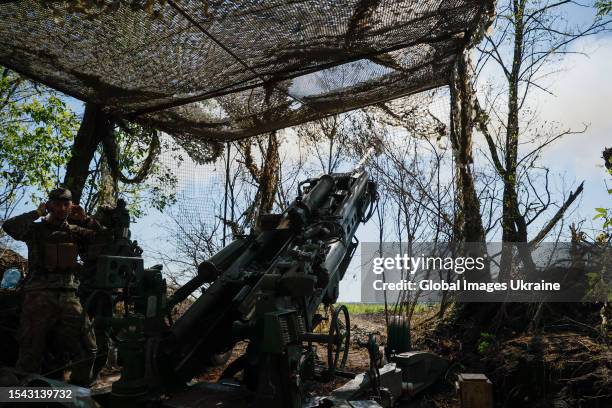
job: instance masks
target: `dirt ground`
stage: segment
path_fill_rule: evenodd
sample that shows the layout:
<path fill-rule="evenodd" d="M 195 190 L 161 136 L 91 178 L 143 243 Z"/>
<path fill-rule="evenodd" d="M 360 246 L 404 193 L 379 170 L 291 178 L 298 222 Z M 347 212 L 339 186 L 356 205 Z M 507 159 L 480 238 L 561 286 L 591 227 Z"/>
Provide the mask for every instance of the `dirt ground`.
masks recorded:
<path fill-rule="evenodd" d="M 369 356 L 367 350 L 359 346 L 358 342 L 367 342 L 369 333 L 377 334 L 381 345 L 386 344 L 386 326 L 384 313 L 351 314 L 351 346 L 349 350 L 347 363 L 345 371 L 359 374 L 369 369 Z M 456 408 L 460 406 L 454 390 L 453 381 L 447 379 L 423 392 L 411 401 L 401 404 L 403 408 Z M 311 392 L 321 395 L 327 394 L 350 380 L 338 377 L 334 381 L 324 384 L 316 384 Z M 417 339 L 427 335 L 427 326 L 418 326 L 419 323 L 426 322 L 431 317 L 432 313 L 428 311 L 422 313 L 415 317 L 417 328 L 413 334 Z M 209 370 L 206 374 L 199 378 L 203 381 L 217 381 L 223 370 L 223 367 L 217 367 Z M 243 353 L 246 343 L 241 343 L 234 349 L 230 362 Z M 324 348 L 318 350 L 321 360 L 325 361 Z"/>
<path fill-rule="evenodd" d="M 454 384 L 458 373 L 485 373 L 494 385 L 494 397 L 497 407 L 605 408 L 612 406 L 612 354 L 610 347 L 588 334 L 569 331 L 491 340 L 487 348 L 480 351 L 467 350 L 461 342 L 451 334 L 439 334 L 433 320 L 434 310 L 420 312 L 415 316 L 411 333 L 413 349 L 432 351 L 448 359 L 451 364 L 445 377 L 409 402 L 403 403 L 400 407 L 413 408 L 460 408 L 460 403 L 457 397 Z M 345 370 L 355 373 L 367 371 L 369 363 L 368 351 L 358 345 L 358 341 L 366 341 L 369 333 L 377 333 L 383 345 L 386 340 L 384 313 L 351 314 L 351 344 L 348 361 Z M 336 377 L 334 382 L 315 386 L 314 391 L 320 395 L 325 395 L 349 380 Z M 217 367 L 206 372 L 199 379 L 203 381 L 216 382 L 225 367 Z M 106 371 L 104 380 L 97 385 L 98 390 L 108 387 L 118 376 L 117 372 Z M 239 343 L 233 351 L 230 361 L 236 358 L 244 352 L 247 343 Z M 325 361 L 324 350 L 320 350 L 321 361 Z"/>
<path fill-rule="evenodd" d="M 354 314 L 350 316 L 351 322 L 351 346 L 349 350 L 347 364 L 344 371 L 360 373 L 368 370 L 369 362 L 369 356 L 366 350 L 358 345 L 359 341 L 366 342 L 369 334 L 373 333 L 378 335 L 382 345 L 386 343 L 385 317 L 383 313 L 368 313 L 366 314 Z M 459 407 L 458 402 L 454 397 L 453 387 L 441 385 L 432 387 L 432 391 L 424 392 L 413 401 L 401 406 L 410 408 L 425 407 Z M 218 381 L 225 367 L 243 353 L 248 343 L 242 342 L 235 347 L 227 364 L 222 367 L 210 368 L 197 379 L 201 381 L 212 382 Z M 101 378 L 91 389 L 95 392 L 103 392 L 110 390 L 111 384 L 119 378 L 119 370 L 105 369 L 101 374 Z M 316 384 L 311 392 L 321 395 L 325 395 L 349 381 L 350 380 L 338 377 L 333 381 L 326 384 Z M 321 361 L 326 361 L 325 349 L 321 347 L 318 351 Z"/>
<path fill-rule="evenodd" d="M 369 333 L 378 333 L 384 341 L 385 337 L 385 320 L 383 314 L 376 314 L 351 315 L 351 345 L 345 370 L 350 372 L 359 373 L 367 370 L 369 365 L 369 357 L 367 351 L 357 345 L 357 340 L 366 341 Z M 227 364 L 221 367 L 210 368 L 198 378 L 201 381 L 216 382 L 220 377 L 225 367 L 234 360 L 244 353 L 247 343 L 242 341 L 236 345 Z M 117 380 L 119 374 L 118 370 L 104 369 L 99 380 L 92 389 L 101 392 L 110 387 L 113 381 Z M 332 383 L 319 387 L 319 391 L 328 392 L 347 382 L 349 380 L 338 378 Z M 325 361 L 326 357 L 324 348 L 321 347 L 318 351 L 321 359 Z"/>

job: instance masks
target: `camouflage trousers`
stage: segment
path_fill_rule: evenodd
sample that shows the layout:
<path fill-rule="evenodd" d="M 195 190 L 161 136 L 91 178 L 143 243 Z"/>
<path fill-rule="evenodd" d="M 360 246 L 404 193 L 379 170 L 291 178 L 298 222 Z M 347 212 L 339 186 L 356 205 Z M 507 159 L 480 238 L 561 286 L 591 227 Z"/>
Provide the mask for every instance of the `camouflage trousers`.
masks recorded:
<path fill-rule="evenodd" d="M 112 293 L 98 290 L 94 290 L 81 282 L 78 293 L 82 305 L 86 310 L 90 319 L 94 319 L 97 317 L 112 317 L 112 312 L 113 308 L 112 303 Z M 107 364 L 111 340 L 105 327 L 98 325 L 94 327 L 94 331 L 97 350 L 97 354 L 93 365 L 92 374 L 92 378 L 96 379 L 101 371 Z"/>
<path fill-rule="evenodd" d="M 79 385 L 88 385 L 92 379 L 92 367 L 96 352 L 95 338 L 90 327 L 89 320 L 84 313 L 80 303 L 74 291 L 49 290 L 35 290 L 26 292 L 23 302 L 18 336 L 19 348 L 19 355 L 16 368 L 31 373 L 40 373 L 42 364 L 47 351 L 53 352 L 63 362 L 68 364 L 67 368 L 72 371 L 70 382 Z"/>

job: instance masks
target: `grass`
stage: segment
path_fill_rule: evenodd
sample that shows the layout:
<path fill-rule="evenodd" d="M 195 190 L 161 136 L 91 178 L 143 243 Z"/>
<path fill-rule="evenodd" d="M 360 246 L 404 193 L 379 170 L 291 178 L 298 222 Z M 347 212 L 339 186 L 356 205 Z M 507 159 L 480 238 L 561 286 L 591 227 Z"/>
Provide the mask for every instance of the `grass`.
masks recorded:
<path fill-rule="evenodd" d="M 357 303 L 340 303 L 336 305 L 340 305 L 341 304 L 346 306 L 350 314 L 354 314 L 356 315 L 363 314 L 384 313 L 384 304 Z M 432 307 L 427 305 L 418 304 L 415 309 L 415 312 L 418 313 L 428 310 Z M 394 314 L 393 313 L 394 304 L 390 304 L 388 308 L 390 314 Z"/>
<path fill-rule="evenodd" d="M 347 308 L 350 314 L 364 314 L 379 313 L 384 312 L 384 304 L 376 304 L 354 303 L 343 303 Z"/>

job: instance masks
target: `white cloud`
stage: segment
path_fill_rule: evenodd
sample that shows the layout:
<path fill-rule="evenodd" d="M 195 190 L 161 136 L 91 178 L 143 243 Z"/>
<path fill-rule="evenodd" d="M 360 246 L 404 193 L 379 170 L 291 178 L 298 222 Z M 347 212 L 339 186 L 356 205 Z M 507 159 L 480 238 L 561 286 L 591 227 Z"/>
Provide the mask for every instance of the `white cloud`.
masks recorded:
<path fill-rule="evenodd" d="M 534 108 L 541 124 L 545 122 L 554 123 L 560 131 L 571 129 L 577 131 L 588 125 L 586 132 L 582 134 L 568 135 L 545 148 L 540 163 L 551 170 L 551 184 L 556 188 L 567 192 L 572 184 L 576 185 L 584 180 L 585 186 L 579 213 L 574 217 L 590 219 L 593 214 L 593 208 L 609 205 L 610 198 L 607 194 L 604 184 L 606 178 L 601 157 L 603 148 L 612 147 L 612 36 L 599 36 L 577 40 L 568 51 L 576 53 L 567 55 L 562 61 L 551 65 L 548 69 L 558 71 L 546 79 L 544 85 L 554 95 L 532 88 L 528 102 L 529 108 Z M 481 79 L 479 90 L 483 91 L 484 77 L 496 86 L 505 82 L 500 73 L 493 66 L 486 69 Z M 484 144 L 484 140 L 476 139 L 475 144 Z M 522 149 L 530 149 L 523 144 Z"/>
<path fill-rule="evenodd" d="M 563 128 L 580 129 L 586 124 L 590 125 L 584 134 L 568 136 L 560 140 L 549 149 L 544 159 L 554 165 L 560 166 L 578 179 L 601 179 L 603 175 L 602 169 L 596 166 L 602 164 L 601 153 L 605 146 L 612 146 L 612 38 L 604 38 L 584 40 L 575 44 L 574 50 L 588 52 L 588 57 L 574 54 L 565 59 L 563 65 L 564 70 L 559 75 L 558 80 L 550 87 L 555 97 L 540 98 L 539 109 L 543 119 L 558 121 Z"/>

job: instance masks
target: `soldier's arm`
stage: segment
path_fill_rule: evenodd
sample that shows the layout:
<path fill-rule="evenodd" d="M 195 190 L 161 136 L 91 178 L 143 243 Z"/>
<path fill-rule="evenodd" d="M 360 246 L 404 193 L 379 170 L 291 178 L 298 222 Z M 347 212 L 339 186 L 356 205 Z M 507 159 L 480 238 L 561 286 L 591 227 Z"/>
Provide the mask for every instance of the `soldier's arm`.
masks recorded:
<path fill-rule="evenodd" d="M 71 209 L 71 211 L 68 218 L 68 222 L 73 225 L 91 230 L 98 231 L 103 228 L 99 222 L 94 218 L 90 216 L 87 216 L 85 210 L 79 205 L 74 205 Z"/>
<path fill-rule="evenodd" d="M 87 217 L 85 218 L 80 220 L 76 220 L 71 218 L 68 219 L 68 222 L 73 225 L 78 227 L 95 231 L 101 230 L 103 228 L 101 225 L 95 218 L 91 217 Z"/>
<path fill-rule="evenodd" d="M 76 235 L 76 236 L 80 242 L 86 244 L 91 242 L 95 239 L 98 234 L 102 233 L 105 229 L 98 221 L 90 217 L 85 218 L 87 219 L 81 221 L 77 224 L 72 224 L 70 227 L 71 232 Z"/>
<path fill-rule="evenodd" d="M 85 223 L 84 227 L 89 229 L 91 230 L 98 231 L 105 230 L 105 227 L 102 226 L 98 220 L 92 217 L 87 217 Z"/>
<path fill-rule="evenodd" d="M 41 216 L 38 210 L 34 210 L 5 220 L 2 227 L 5 232 L 14 239 L 21 241 L 27 241 L 30 236 L 34 222 Z"/>

